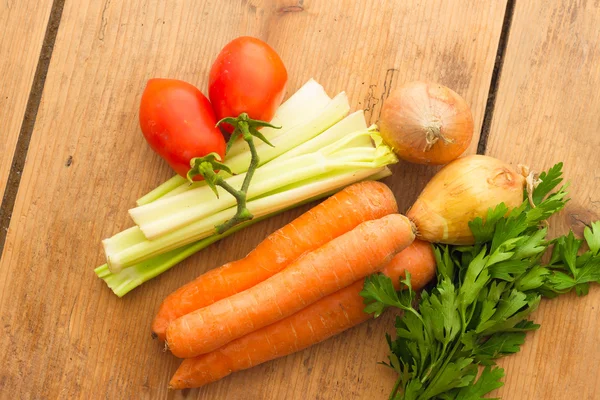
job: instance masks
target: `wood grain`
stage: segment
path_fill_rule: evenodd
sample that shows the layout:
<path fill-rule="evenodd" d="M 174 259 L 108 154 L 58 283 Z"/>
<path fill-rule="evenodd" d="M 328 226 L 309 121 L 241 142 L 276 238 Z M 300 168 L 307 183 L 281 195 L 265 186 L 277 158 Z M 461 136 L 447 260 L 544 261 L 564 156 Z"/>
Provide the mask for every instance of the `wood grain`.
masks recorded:
<path fill-rule="evenodd" d="M 545 169 L 560 161 L 565 161 L 565 177 L 571 181 L 571 201 L 563 212 L 551 221 L 551 235 L 565 234 L 570 227 L 580 235 L 585 225 L 600 219 L 600 137 L 598 133 L 600 101 L 600 68 L 600 57 L 598 21 L 600 17 L 600 2 L 564 0 L 552 2 L 538 1 L 517 2 L 495 106 L 487 153 L 514 163 L 528 164 L 538 170 Z M 597 399 L 600 393 L 600 322 L 599 318 L 600 290 L 596 285 L 584 299 L 571 296 L 544 302 L 533 318 L 542 328 L 529 336 L 521 352 L 502 361 L 507 373 L 506 386 L 498 391 L 497 395 L 509 399 Z"/>
<path fill-rule="evenodd" d="M 41 49 L 52 4 L 52 0 L 5 0 L 0 3 L 0 24 L 2 31 L 0 35 L 0 178 L 0 202 L 3 197 L 13 158 L 13 154 L 18 138 Z"/>
<path fill-rule="evenodd" d="M 208 68 L 220 48 L 234 37 L 248 33 L 265 39 L 281 54 L 290 74 L 290 92 L 313 76 L 332 94 L 346 89 L 354 108 L 365 108 L 370 121 L 376 122 L 382 100 L 397 83 L 419 78 L 437 80 L 457 90 L 472 104 L 478 133 L 481 123 L 505 7 L 505 1 L 454 2 L 424 1 L 240 1 L 184 1 L 133 0 L 125 2 L 84 0 L 66 2 L 44 93 L 0 268 L 1 301 L 0 345 L 5 363 L 0 373 L 0 393 L 17 397 L 53 398 L 96 398 L 301 399 L 385 398 L 394 381 L 393 374 L 375 363 L 387 355 L 382 333 L 391 326 L 394 316 L 390 314 L 302 352 L 230 377 L 202 390 L 167 394 L 166 386 L 179 361 L 162 351 L 159 343 L 150 339 L 149 326 L 158 305 L 167 294 L 204 271 L 246 254 L 264 237 L 308 208 L 297 209 L 245 230 L 204 251 L 119 300 L 92 273 L 92 268 L 103 262 L 100 240 L 130 225 L 126 211 L 135 199 L 171 175 L 167 166 L 147 147 L 137 127 L 137 108 L 145 80 L 154 76 L 180 78 L 205 88 Z M 389 181 L 404 210 L 412 202 L 434 170 L 401 164 Z"/>

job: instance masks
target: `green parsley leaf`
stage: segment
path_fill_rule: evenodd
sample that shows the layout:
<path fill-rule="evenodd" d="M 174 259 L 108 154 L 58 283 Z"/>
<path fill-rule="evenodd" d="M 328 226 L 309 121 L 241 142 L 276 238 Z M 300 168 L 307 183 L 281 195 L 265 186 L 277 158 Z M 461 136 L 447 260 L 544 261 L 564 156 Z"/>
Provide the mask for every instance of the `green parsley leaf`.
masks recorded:
<path fill-rule="evenodd" d="M 469 265 L 462 284 L 459 290 L 459 296 L 458 300 L 459 308 L 463 315 L 466 311 L 467 307 L 471 305 L 478 296 L 480 292 L 487 283 L 489 279 L 489 274 L 485 268 L 486 264 L 485 250 L 482 250 L 477 256 Z"/>
<path fill-rule="evenodd" d="M 526 272 L 530 264 L 530 260 L 509 260 L 489 266 L 489 271 L 492 278 L 512 282 L 519 276 Z"/>
<path fill-rule="evenodd" d="M 496 367 L 494 368 L 487 366 L 482 372 L 480 376 L 472 385 L 464 387 L 459 391 L 454 398 L 456 400 L 491 400 L 483 397 L 490 392 L 503 386 L 503 382 L 501 380 L 504 376 L 504 369 Z"/>
<path fill-rule="evenodd" d="M 519 244 L 514 254 L 514 259 L 525 259 L 530 258 L 542 253 L 546 250 L 547 246 L 545 242 L 546 235 L 548 230 L 544 228 L 537 231 L 530 236 L 525 236 L 523 240 Z"/>
<path fill-rule="evenodd" d="M 477 366 L 473 362 L 473 358 L 460 358 L 455 361 L 449 362 L 441 372 L 424 391 L 419 398 L 424 400 L 431 399 L 440 394 L 456 388 L 461 388 L 469 385 L 473 380 L 477 372 Z"/>
<path fill-rule="evenodd" d="M 568 267 L 573 275 L 577 274 L 576 267 L 576 260 L 578 251 L 583 241 L 581 240 L 577 240 L 574 235 L 572 231 L 567 236 L 559 238 L 557 242 L 556 246 L 559 246 L 560 255 L 562 260 Z"/>
<path fill-rule="evenodd" d="M 526 333 L 522 332 L 501 332 L 491 336 L 473 350 L 473 355 L 477 361 L 484 365 L 493 365 L 495 359 L 518 352 L 521 345 L 525 342 Z"/>
<path fill-rule="evenodd" d="M 491 329 L 501 323 L 505 321 L 527 305 L 528 304 L 527 295 L 516 290 L 513 290 L 509 293 L 505 291 L 502 297 L 498 302 L 497 306 L 494 310 L 494 314 L 485 321 L 481 321 L 478 325 L 475 330 L 478 333 Z"/>
<path fill-rule="evenodd" d="M 375 274 L 366 278 L 363 289 L 360 294 L 364 299 L 364 303 L 367 305 L 364 310 L 365 313 L 373 314 L 377 317 L 388 307 L 404 308 L 390 278 L 382 274 Z"/>
<path fill-rule="evenodd" d="M 590 250 L 593 255 L 598 255 L 600 252 L 600 221 L 596 221 L 591 224 L 591 227 L 586 227 L 584 230 L 584 237 L 588 246 Z"/>
<path fill-rule="evenodd" d="M 560 271 L 553 271 L 548 280 L 548 286 L 557 293 L 565 293 L 575 288 L 578 295 L 580 296 L 587 295 L 589 290 L 589 283 L 595 282 L 600 283 L 600 257 L 595 257 L 590 259 L 580 268 L 575 268 L 573 275 Z"/>
<path fill-rule="evenodd" d="M 543 286 L 547 279 L 550 272 L 548 269 L 536 264 L 531 268 L 524 274 L 518 278 L 515 282 L 515 288 L 523 292 L 530 291 L 537 289 Z"/>
<path fill-rule="evenodd" d="M 568 185 L 564 185 L 558 192 L 554 193 L 549 196 L 534 208 L 530 209 L 526 212 L 527 222 L 529 227 L 534 227 L 554 214 L 563 209 L 568 201 L 566 189 L 567 189 Z"/>
<path fill-rule="evenodd" d="M 458 301 L 454 285 L 448 279 L 444 279 L 438 285 L 435 290 L 430 295 L 424 292 L 420 304 L 420 311 L 423 317 L 424 322 L 432 327 L 433 337 L 446 346 L 453 340 L 460 331 L 460 316 L 458 312 Z"/>
<path fill-rule="evenodd" d="M 498 311 L 497 310 L 498 316 L 494 315 L 495 324 L 489 324 L 483 329 L 478 329 L 476 332 L 483 336 L 488 336 L 498 332 L 512 332 L 525 330 L 517 326 L 517 324 L 538 308 L 542 296 L 537 295 L 527 298 L 522 310 L 511 315 L 512 316 L 507 317 L 510 313 L 518 304 L 522 304 L 522 301 L 520 297 L 516 297 L 516 304 L 507 303 L 502 310 Z"/>
<path fill-rule="evenodd" d="M 481 217 L 476 217 L 473 221 L 469 222 L 469 226 L 474 236 L 476 243 L 484 243 L 491 240 L 495 231 L 497 223 L 502 220 L 509 210 L 504 203 L 500 203 L 493 209 L 489 209 L 485 223 Z"/>
<path fill-rule="evenodd" d="M 455 268 L 454 262 L 451 257 L 448 246 L 434 246 L 434 253 L 436 261 L 438 275 L 444 278 L 452 279 L 454 278 Z"/>
<path fill-rule="evenodd" d="M 532 196 L 535 205 L 537 205 L 552 191 L 562 182 L 562 170 L 563 164 L 562 162 L 555 165 L 546 172 L 541 173 L 538 178 L 541 182 L 534 190 Z"/>

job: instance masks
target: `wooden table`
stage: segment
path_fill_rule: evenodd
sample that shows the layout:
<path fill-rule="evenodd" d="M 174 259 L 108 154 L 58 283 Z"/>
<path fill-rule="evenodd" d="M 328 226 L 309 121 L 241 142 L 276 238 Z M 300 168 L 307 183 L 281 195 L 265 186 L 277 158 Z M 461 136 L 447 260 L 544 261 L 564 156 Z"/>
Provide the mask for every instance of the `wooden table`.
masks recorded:
<path fill-rule="evenodd" d="M 390 88 L 413 79 L 437 80 L 461 93 L 473 108 L 477 136 L 470 150 L 543 169 L 563 159 L 573 198 L 564 212 L 550 222 L 554 234 L 572 228 L 580 234 L 584 225 L 600 218 L 600 2 L 596 0 L 494 0 L 482 1 L 396 0 L 2 0 L 0 6 L 0 192 L 3 197 L 0 218 L 0 398 L 64 399 L 79 398 L 136 399 L 180 398 L 219 399 L 384 399 L 393 385 L 393 373 L 375 363 L 386 358 L 384 331 L 392 326 L 392 313 L 299 353 L 232 376 L 201 390 L 167 393 L 167 382 L 179 363 L 150 338 L 149 325 L 159 302 L 171 291 L 206 270 L 244 255 L 269 233 L 308 209 L 297 209 L 236 234 L 197 255 L 119 300 L 91 271 L 104 260 L 99 241 L 130 225 L 126 211 L 137 198 L 173 173 L 145 144 L 137 124 L 137 109 L 145 80 L 156 76 L 184 79 L 206 88 L 208 68 L 222 45 L 238 35 L 254 35 L 267 41 L 280 53 L 290 72 L 290 93 L 312 76 L 331 94 L 346 90 L 355 109 L 364 108 L 369 121 L 375 122 Z M 521 353 L 501 361 L 507 372 L 506 385 L 494 394 L 505 399 L 600 399 L 600 288 L 594 287 L 586 298 L 571 296 L 544 302 L 534 317 L 543 328 L 529 335 Z M 401 163 L 388 181 L 405 211 L 435 170 Z"/>

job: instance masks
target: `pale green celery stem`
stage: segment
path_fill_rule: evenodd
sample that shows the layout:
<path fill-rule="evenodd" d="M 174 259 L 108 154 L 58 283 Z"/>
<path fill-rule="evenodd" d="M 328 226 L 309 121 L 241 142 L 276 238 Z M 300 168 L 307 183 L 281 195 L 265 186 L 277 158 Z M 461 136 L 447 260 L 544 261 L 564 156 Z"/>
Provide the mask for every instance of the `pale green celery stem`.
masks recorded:
<path fill-rule="evenodd" d="M 263 178 L 263 182 L 271 182 L 272 190 L 265 190 L 265 193 L 281 192 L 295 186 L 306 185 L 324 178 L 323 173 L 342 173 L 351 169 L 362 170 L 370 168 L 378 168 L 398 161 L 389 147 L 381 143 L 377 148 L 369 147 L 364 148 L 344 147 L 349 143 L 354 143 L 361 135 L 369 137 L 378 137 L 375 133 L 368 131 L 351 133 L 335 143 L 322 149 L 326 155 L 328 151 L 334 153 L 326 157 L 317 153 L 298 157 L 294 160 L 271 164 L 270 170 L 284 173 L 290 169 L 297 174 L 290 175 L 288 181 L 278 180 L 272 173 L 267 173 L 268 180 Z M 202 218 L 191 221 L 174 231 L 148 241 L 139 227 L 134 227 L 103 241 L 107 257 L 110 261 L 111 267 L 115 270 L 129 266 L 141 259 L 130 259 L 131 255 L 146 254 L 155 255 L 157 251 L 162 252 L 200 238 L 213 232 L 214 225 L 221 223 L 231 216 L 232 208 L 224 207 L 225 211 L 209 214 Z M 297 166 L 310 165 L 309 173 L 304 172 L 304 179 L 298 172 Z M 137 251 L 129 248 L 139 244 Z M 152 204 L 170 201 L 165 199 Z M 178 209 L 176 204 L 168 209 Z M 297 164 L 297 158 L 302 161 Z M 252 208 L 251 213 L 257 213 Z M 189 211 L 185 216 L 189 218 Z M 315 162 L 306 162 L 311 159 Z"/>
<path fill-rule="evenodd" d="M 273 140 L 277 137 L 286 134 L 298 125 L 305 124 L 309 122 L 324 110 L 332 100 L 325 92 L 322 86 L 312 79 L 311 79 L 286 101 L 279 108 L 271 123 L 277 126 L 282 126 L 282 129 L 277 129 L 266 127 L 261 129 L 261 133 L 269 140 Z M 139 206 L 150 203 L 164 196 L 176 194 L 202 185 L 200 182 L 190 186 L 184 178 L 176 175 L 141 198 L 135 203 Z M 228 154 L 228 159 L 245 152 L 248 152 L 248 147 L 245 141 L 241 140 L 233 144 Z M 233 169 L 240 170 L 235 164 L 235 159 Z"/>
<path fill-rule="evenodd" d="M 170 192 L 179 187 L 187 182 L 184 178 L 179 175 L 175 175 L 164 183 L 159 186 L 148 193 L 136 201 L 136 205 L 141 205 L 150 203 L 160 198 Z"/>
<path fill-rule="evenodd" d="M 175 196 L 182 193 L 199 187 L 206 186 L 206 181 L 199 181 L 192 183 L 186 181 L 185 183 L 165 194 L 161 198 L 161 199 Z M 225 178 L 231 176 L 228 174 L 219 172 L 218 175 L 222 176 Z M 137 205 L 140 206 L 144 204 Z"/>
<path fill-rule="evenodd" d="M 117 253 L 142 242 L 147 240 L 143 233 L 137 225 L 120 232 L 116 234 L 109 238 L 102 240 L 102 244 L 106 255 L 113 254 Z"/>
<path fill-rule="evenodd" d="M 363 150 L 347 149 L 340 151 L 344 143 L 352 141 L 352 134 L 347 137 L 317 152 L 270 164 L 257 170 L 252 184 L 248 192 L 248 200 L 289 184 L 323 174 L 329 170 L 351 166 L 362 167 L 370 167 L 370 163 L 362 160 L 370 160 L 385 155 L 371 146 Z M 170 198 L 161 199 L 147 205 L 130 210 L 130 215 L 148 239 L 153 239 L 214 213 L 233 206 L 236 200 L 219 187 L 219 200 L 210 198 L 214 195 L 209 188 L 205 186 L 181 194 Z M 239 187 L 245 175 L 237 175 L 226 180 L 234 187 Z M 339 156 L 333 155 L 336 151 L 340 152 Z"/>
<path fill-rule="evenodd" d="M 270 214 L 261 218 L 257 218 L 234 227 L 221 235 L 213 235 L 194 243 L 182 247 L 163 254 L 124 270 L 116 274 L 110 273 L 107 263 L 95 269 L 97 276 L 104 280 L 109 287 L 118 297 L 122 297 L 129 292 L 142 284 L 164 272 L 180 262 L 213 243 L 238 231 L 248 226 L 287 210 L 283 209 L 276 213 Z M 387 167 L 380 172 L 367 179 L 381 179 L 392 174 Z M 306 203 L 332 194 L 337 190 L 333 190 L 315 198 L 302 202 Z M 297 207 L 303 203 L 299 203 L 290 208 Z"/>
<path fill-rule="evenodd" d="M 158 218 L 156 218 L 154 213 L 129 213 L 147 238 L 152 240 L 212 214 L 235 205 L 236 200 L 221 188 L 218 189 L 219 199 L 212 199 L 213 193 L 208 187 L 202 187 L 168 199 L 180 200 L 176 198 L 189 194 L 198 195 L 183 205 L 179 202 L 174 201 L 175 205 L 169 204 L 157 210 Z M 299 157 L 292 159 L 288 165 L 277 164 L 281 169 L 281 174 L 271 169 L 264 170 L 258 169 L 254 176 L 253 183 L 246 194 L 249 200 L 276 189 L 311 177 L 320 175 L 326 172 L 325 157 L 319 154 L 308 157 Z M 240 180 L 239 175 L 227 180 Z M 159 201 L 150 204 L 158 204 Z"/>
<path fill-rule="evenodd" d="M 358 131 L 363 131 L 367 130 L 367 127 L 364 116 L 364 112 L 360 110 L 349 115 L 322 133 L 308 141 L 284 153 L 275 159 L 278 161 L 289 159 L 301 155 L 315 152 L 339 140 L 350 133 Z M 370 139 L 366 136 L 361 144 L 366 145 L 370 144 Z"/>
<path fill-rule="evenodd" d="M 311 139 L 343 119 L 350 109 L 349 103 L 346 95 L 343 91 L 335 97 L 320 114 L 311 120 L 303 124 L 296 126 L 271 140 L 271 146 L 263 142 L 256 141 L 256 149 L 260 157 L 260 165 L 264 164 L 273 159 Z M 239 174 L 247 171 L 251 156 L 250 152 L 242 152 L 234 156 L 228 155 L 227 159 L 225 163 L 231 170 L 235 174 Z"/>
<path fill-rule="evenodd" d="M 142 238 L 137 243 L 129 240 L 126 246 L 119 245 L 105 246 L 109 268 L 113 272 L 117 272 L 158 255 L 207 237 L 215 233 L 215 226 L 232 217 L 237 210 L 233 207 L 207 217 L 153 240 L 146 240 L 140 230 L 137 238 Z M 352 170 L 348 172 L 344 170 L 318 178 L 294 184 L 275 193 L 248 202 L 247 207 L 256 219 L 284 208 L 287 208 L 297 203 L 329 191 L 341 188 L 359 180 L 365 179 L 370 176 L 382 171 L 384 167 L 374 169 Z"/>
<path fill-rule="evenodd" d="M 363 131 L 367 129 L 364 117 L 364 112 L 360 110 L 349 115 L 312 139 L 282 154 L 270 161 L 271 162 L 286 160 L 297 156 L 314 152 L 342 138 L 350 132 Z M 195 188 L 205 185 L 204 181 L 191 184 L 185 183 L 165 194 L 163 198 L 171 197 Z M 356 145 L 368 145 L 371 139 L 367 137 L 362 137 L 363 141 Z M 226 174 L 220 174 L 226 178 Z"/>
<path fill-rule="evenodd" d="M 297 146 L 313 138 L 329 128 L 336 125 L 339 121 L 343 119 L 350 109 L 347 96 L 342 92 L 332 100 L 326 108 L 316 117 L 305 123 L 288 130 L 283 134 L 271 140 L 273 148 L 265 143 L 257 143 L 256 147 L 260 157 L 259 166 L 265 164 Z M 230 153 L 225 163 L 231 170 L 235 174 L 241 174 L 246 172 L 250 161 L 250 152 L 242 152 L 232 157 Z M 201 181 L 190 186 L 187 182 L 163 195 L 163 198 L 173 197 L 177 195 L 205 185 Z M 218 174 L 224 178 L 230 177 L 230 175 L 222 171 Z"/>
<path fill-rule="evenodd" d="M 264 217 L 251 220 L 235 226 L 222 234 L 216 234 L 196 242 L 160 255 L 115 274 L 110 271 L 107 264 L 102 265 L 94 270 L 98 277 L 104 280 L 111 290 L 120 298 L 143 283 L 159 275 L 190 256 L 216 242 L 242 229 L 269 217 L 269 215 Z"/>
<path fill-rule="evenodd" d="M 296 92 L 278 108 L 274 117 L 270 123 L 275 126 L 281 126 L 283 129 L 277 129 L 266 127 L 261 129 L 261 133 L 269 140 L 273 139 L 283 134 L 296 126 L 309 122 L 315 116 L 322 112 L 332 100 L 327 94 L 322 86 L 313 79 L 310 79 Z M 227 156 L 231 157 L 241 153 L 250 151 L 247 144 L 244 140 L 238 140 L 230 149 Z"/>
<path fill-rule="evenodd" d="M 369 177 L 367 180 L 378 180 L 383 179 L 392 175 L 392 173 L 390 169 L 386 166 L 379 172 Z"/>

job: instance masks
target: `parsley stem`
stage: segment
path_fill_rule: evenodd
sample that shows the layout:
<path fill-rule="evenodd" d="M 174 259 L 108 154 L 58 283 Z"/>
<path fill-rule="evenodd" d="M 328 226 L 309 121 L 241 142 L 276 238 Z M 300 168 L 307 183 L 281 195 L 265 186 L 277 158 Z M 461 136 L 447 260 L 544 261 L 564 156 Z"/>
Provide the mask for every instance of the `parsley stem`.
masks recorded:
<path fill-rule="evenodd" d="M 434 377 L 427 386 L 432 388 L 437 382 L 440 378 L 447 365 L 453 357 L 457 350 L 460 344 L 460 340 L 455 343 L 455 344 L 452 350 L 445 360 L 441 367 L 439 368 Z M 428 393 L 426 389 L 417 399 L 417 400 L 421 399 L 426 400 L 430 398 L 430 396 L 424 396 Z M 461 337 L 464 333 L 464 327 L 463 331 L 459 337 Z"/>
<path fill-rule="evenodd" d="M 399 389 L 400 385 L 402 381 L 402 376 L 399 376 L 395 383 L 395 384 L 392 390 L 388 399 L 388 400 L 392 400 L 396 397 L 395 396 Z"/>

